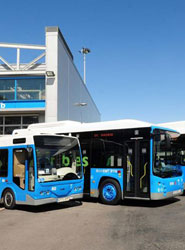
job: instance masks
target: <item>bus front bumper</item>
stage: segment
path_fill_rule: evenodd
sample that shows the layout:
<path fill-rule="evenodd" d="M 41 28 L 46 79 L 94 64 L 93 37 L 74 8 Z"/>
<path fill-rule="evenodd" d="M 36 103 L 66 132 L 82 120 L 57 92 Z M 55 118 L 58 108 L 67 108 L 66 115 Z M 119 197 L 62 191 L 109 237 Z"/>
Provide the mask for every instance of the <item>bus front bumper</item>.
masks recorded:
<path fill-rule="evenodd" d="M 182 195 L 183 194 L 183 190 L 181 189 L 177 190 L 174 191 L 168 192 L 164 195 L 164 193 L 151 193 L 151 200 L 161 200 L 170 198 Z"/>
<path fill-rule="evenodd" d="M 32 205 L 35 206 L 47 204 L 52 203 L 59 203 L 68 201 L 72 200 L 81 199 L 83 198 L 83 194 L 73 194 L 75 195 L 66 196 L 68 197 L 54 198 L 49 198 L 37 199 L 33 199 L 31 196 L 27 195 L 26 196 L 26 201 L 16 201 L 16 205 L 17 204 Z"/>

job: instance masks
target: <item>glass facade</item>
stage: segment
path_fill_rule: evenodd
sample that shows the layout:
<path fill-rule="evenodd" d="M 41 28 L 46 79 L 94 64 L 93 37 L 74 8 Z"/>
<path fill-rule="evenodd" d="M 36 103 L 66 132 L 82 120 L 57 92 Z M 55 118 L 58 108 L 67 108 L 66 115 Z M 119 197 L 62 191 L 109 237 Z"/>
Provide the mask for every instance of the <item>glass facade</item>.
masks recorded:
<path fill-rule="evenodd" d="M 12 134 L 13 130 L 18 129 L 27 128 L 29 124 L 37 123 L 39 122 L 39 118 L 38 115 L 16 115 L 14 116 L 0 116 L 0 135 L 5 134 Z"/>
<path fill-rule="evenodd" d="M 0 77 L 0 102 L 1 106 L 0 108 L 9 111 L 9 109 L 29 108 L 33 108 L 44 107 L 45 103 L 45 76 L 39 76 L 13 76 L 11 77 Z M 27 128 L 31 124 L 39 122 L 39 114 L 16 114 L 14 115 L 9 112 L 9 115 L 0 115 L 0 135 L 7 134 L 12 134 L 13 130 Z"/>
<path fill-rule="evenodd" d="M 18 101 L 25 100 L 23 101 L 41 100 L 45 100 L 45 77 L 29 77 L 25 78 L 21 77 L 16 77 L 18 78 L 7 78 L 9 79 L 0 78 L 0 101 Z"/>

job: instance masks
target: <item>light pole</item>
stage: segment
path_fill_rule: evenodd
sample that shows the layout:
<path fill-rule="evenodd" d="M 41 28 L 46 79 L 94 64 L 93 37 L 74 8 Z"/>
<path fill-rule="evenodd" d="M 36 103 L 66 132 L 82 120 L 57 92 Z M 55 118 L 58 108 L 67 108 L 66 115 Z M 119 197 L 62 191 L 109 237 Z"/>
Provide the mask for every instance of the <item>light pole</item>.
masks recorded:
<path fill-rule="evenodd" d="M 77 103 L 74 103 L 75 106 L 80 107 L 80 116 L 81 124 L 83 122 L 82 115 L 82 111 L 83 113 L 82 107 L 84 107 L 88 105 L 86 102 L 81 102 Z"/>
<path fill-rule="evenodd" d="M 83 58 L 84 70 L 84 84 L 86 84 L 86 55 L 91 52 L 90 49 L 86 48 L 83 47 L 79 52 L 82 54 L 83 54 Z"/>

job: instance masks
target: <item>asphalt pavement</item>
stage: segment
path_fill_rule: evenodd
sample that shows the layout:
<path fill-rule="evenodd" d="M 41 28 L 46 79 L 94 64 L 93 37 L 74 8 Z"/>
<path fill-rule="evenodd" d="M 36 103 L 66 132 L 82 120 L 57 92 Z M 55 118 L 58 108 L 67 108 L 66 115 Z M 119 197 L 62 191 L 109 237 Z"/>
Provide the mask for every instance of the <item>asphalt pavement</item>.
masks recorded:
<path fill-rule="evenodd" d="M 22 206 L 18 206 L 13 210 L 7 210 L 2 207 L 0 209 L 0 250 L 94 250 L 157 250 L 161 249 L 166 250 L 181 250 L 185 249 L 185 196 L 182 196 L 169 200 L 153 202 L 127 200 L 116 206 L 109 206 L 100 204 L 95 200 L 87 199 L 83 202 L 73 201 L 61 204 L 52 204 L 38 207 Z"/>

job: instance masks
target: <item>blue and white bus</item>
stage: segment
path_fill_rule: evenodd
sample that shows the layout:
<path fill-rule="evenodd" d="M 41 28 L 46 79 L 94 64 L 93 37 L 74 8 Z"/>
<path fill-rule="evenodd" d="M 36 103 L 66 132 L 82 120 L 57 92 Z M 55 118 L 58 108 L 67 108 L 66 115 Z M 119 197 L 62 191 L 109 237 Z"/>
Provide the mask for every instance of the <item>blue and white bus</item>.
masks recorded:
<path fill-rule="evenodd" d="M 54 123 L 30 125 L 28 130 L 40 129 L 43 133 L 47 131 L 58 134 L 70 134 L 79 138 L 82 150 L 85 181 L 84 192 L 89 194 L 92 197 L 100 198 L 101 202 L 108 204 L 116 204 L 122 199 L 134 199 L 157 200 L 165 199 L 183 194 L 183 178 L 181 169 L 174 162 L 171 152 L 171 147 L 172 141 L 176 139 L 179 135 L 176 131 L 156 126 L 145 122 L 134 120 L 121 120 L 119 121 L 89 123 L 83 123 L 68 121 Z"/>
<path fill-rule="evenodd" d="M 1 201 L 7 209 L 12 209 L 16 204 L 39 205 L 56 202 L 61 202 L 73 199 L 78 199 L 83 197 L 83 193 L 84 179 L 83 175 L 81 151 L 78 139 L 70 136 L 62 136 L 47 134 L 43 135 L 39 133 L 30 133 L 26 130 L 21 130 L 13 135 L 0 137 L 0 191 Z"/>

